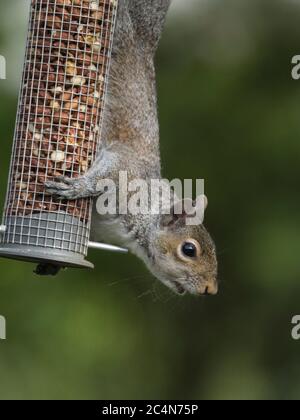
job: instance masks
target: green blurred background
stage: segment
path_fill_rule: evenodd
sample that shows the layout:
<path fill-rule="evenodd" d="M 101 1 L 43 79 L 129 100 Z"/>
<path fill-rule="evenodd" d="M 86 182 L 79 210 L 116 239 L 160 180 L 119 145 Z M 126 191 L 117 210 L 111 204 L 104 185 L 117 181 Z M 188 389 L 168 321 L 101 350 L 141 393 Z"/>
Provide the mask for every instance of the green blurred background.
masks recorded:
<path fill-rule="evenodd" d="M 216 241 L 219 255 L 221 289 L 218 297 L 199 299 L 189 296 L 182 298 L 173 295 L 150 276 L 142 264 L 135 257 L 93 252 L 88 257 L 97 264 L 94 271 L 65 271 L 56 278 L 42 279 L 32 275 L 33 266 L 1 259 L 0 314 L 7 318 L 7 341 L 0 341 L 0 399 L 231 399 L 287 399 L 300 397 L 300 343 L 291 340 L 291 317 L 300 313 L 300 198 L 299 194 L 300 116 L 300 83 L 291 79 L 291 57 L 300 53 L 300 4 L 295 0 L 209 0 L 205 1 L 179 0 L 173 6 L 158 56 L 158 81 L 164 175 L 169 178 L 205 178 L 209 205 L 206 222 Z M 26 29 L 26 2 L 1 0 L 0 54 L 6 56 L 8 81 L 0 81 L 1 172 L 0 183 L 1 206 L 5 195 Z"/>

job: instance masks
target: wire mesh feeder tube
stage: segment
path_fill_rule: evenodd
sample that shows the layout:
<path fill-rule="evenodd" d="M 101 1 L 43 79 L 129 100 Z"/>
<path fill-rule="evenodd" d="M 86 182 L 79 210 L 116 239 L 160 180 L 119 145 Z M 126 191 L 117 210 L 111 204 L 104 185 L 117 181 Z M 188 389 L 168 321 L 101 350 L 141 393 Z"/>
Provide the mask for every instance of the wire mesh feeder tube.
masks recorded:
<path fill-rule="evenodd" d="M 44 185 L 46 180 L 53 180 L 59 176 L 74 178 L 84 174 L 90 166 L 95 157 L 99 145 L 110 60 L 118 0 L 32 0 L 30 10 L 29 28 L 18 108 L 8 189 L 4 213 L 1 237 L 0 256 L 33 262 L 52 263 L 57 266 L 86 267 L 94 267 L 85 258 L 87 254 L 90 232 L 92 203 L 90 199 L 71 201 L 58 200 L 46 194 Z"/>

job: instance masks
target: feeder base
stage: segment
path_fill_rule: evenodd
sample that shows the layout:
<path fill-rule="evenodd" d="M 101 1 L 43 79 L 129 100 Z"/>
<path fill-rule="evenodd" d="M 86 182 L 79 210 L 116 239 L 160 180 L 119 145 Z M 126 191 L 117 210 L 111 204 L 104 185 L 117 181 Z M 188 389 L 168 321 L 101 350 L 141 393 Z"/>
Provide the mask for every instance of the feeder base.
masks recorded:
<path fill-rule="evenodd" d="M 4 258 L 17 260 L 34 263 L 40 263 L 51 264 L 64 268 L 70 267 L 71 268 L 94 268 L 94 265 L 88 261 L 84 259 L 84 257 L 76 253 L 49 248 L 45 248 L 33 246 L 20 245 L 12 244 L 2 244 L 0 247 L 0 257 Z"/>

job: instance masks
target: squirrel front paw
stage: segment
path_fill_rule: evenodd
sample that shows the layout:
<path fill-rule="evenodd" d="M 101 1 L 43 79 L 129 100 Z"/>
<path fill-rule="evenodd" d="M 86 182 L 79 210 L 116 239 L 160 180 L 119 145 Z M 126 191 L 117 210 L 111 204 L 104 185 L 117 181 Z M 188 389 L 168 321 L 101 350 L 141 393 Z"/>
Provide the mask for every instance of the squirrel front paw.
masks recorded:
<path fill-rule="evenodd" d="M 85 177 L 77 178 L 57 177 L 53 183 L 49 181 L 45 183 L 46 191 L 47 194 L 52 195 L 61 199 L 70 200 L 74 200 L 88 197 L 90 195 L 86 186 Z"/>

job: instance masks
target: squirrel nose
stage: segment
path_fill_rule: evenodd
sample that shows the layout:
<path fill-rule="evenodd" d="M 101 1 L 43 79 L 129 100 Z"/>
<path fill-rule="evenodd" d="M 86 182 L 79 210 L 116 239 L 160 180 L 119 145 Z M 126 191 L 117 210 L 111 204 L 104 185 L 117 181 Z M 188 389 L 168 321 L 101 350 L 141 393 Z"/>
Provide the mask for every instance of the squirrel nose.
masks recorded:
<path fill-rule="evenodd" d="M 218 291 L 218 285 L 217 281 L 214 281 L 214 282 L 207 285 L 205 289 L 204 293 L 201 294 L 208 296 L 209 295 L 217 295 Z"/>

